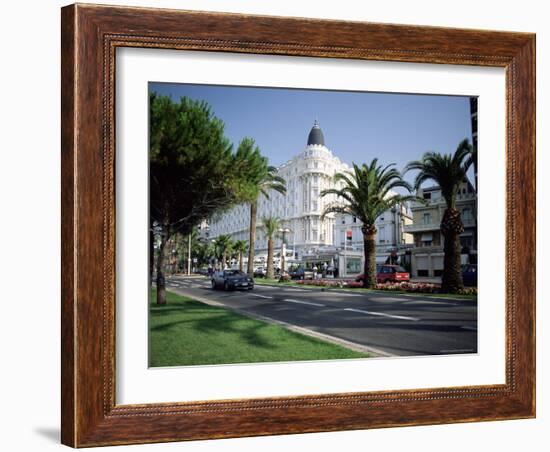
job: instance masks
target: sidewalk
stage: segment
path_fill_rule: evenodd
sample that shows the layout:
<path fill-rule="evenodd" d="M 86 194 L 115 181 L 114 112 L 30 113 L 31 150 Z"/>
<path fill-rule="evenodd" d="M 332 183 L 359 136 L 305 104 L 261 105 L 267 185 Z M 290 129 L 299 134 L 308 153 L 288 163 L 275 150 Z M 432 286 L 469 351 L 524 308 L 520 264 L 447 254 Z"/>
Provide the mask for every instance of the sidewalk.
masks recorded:
<path fill-rule="evenodd" d="M 441 284 L 441 277 L 416 277 L 414 278 L 410 278 L 410 282 L 413 283 L 424 283 Z"/>

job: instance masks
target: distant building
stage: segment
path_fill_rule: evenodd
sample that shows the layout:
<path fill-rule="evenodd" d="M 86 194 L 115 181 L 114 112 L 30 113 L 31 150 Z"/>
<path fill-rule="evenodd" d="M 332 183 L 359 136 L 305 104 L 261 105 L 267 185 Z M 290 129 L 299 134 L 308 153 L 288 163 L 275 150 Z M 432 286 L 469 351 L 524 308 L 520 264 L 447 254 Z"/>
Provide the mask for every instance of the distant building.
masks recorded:
<path fill-rule="evenodd" d="M 390 257 L 396 259 L 400 264 L 404 264 L 409 259 L 404 257 L 408 249 L 412 248 L 413 236 L 404 229 L 412 223 L 412 214 L 407 205 L 400 205 L 386 211 L 377 219 L 375 224 L 377 229 L 376 242 L 376 263 L 386 263 Z M 334 244 L 339 250 L 340 261 L 337 265 L 341 270 L 342 276 L 352 276 L 363 272 L 364 257 L 363 252 L 363 236 L 361 231 L 362 223 L 359 219 L 350 215 L 337 215 L 335 219 L 334 234 Z"/>
<path fill-rule="evenodd" d="M 411 205 L 413 223 L 404 227 L 406 232 L 412 234 L 414 243 L 411 253 L 411 272 L 413 277 L 438 277 L 442 275 L 444 255 L 443 248 L 443 236 L 440 230 L 440 224 L 446 207 L 446 203 L 438 186 L 435 186 L 418 190 L 417 195 L 427 201 L 426 205 L 414 201 Z M 466 181 L 460 187 L 456 200 L 456 207 L 461 214 L 461 218 L 464 225 L 464 232 L 459 236 L 462 248 L 461 258 L 463 263 L 472 262 L 477 262 L 477 235 L 476 231 L 477 207 L 477 196 L 473 187 L 470 182 Z"/>

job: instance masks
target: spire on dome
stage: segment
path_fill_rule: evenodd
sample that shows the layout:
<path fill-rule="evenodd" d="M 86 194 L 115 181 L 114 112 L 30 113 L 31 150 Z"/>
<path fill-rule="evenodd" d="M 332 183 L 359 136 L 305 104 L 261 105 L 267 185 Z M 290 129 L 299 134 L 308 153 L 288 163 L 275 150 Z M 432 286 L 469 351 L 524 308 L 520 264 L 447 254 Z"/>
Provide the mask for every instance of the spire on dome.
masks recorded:
<path fill-rule="evenodd" d="M 307 145 L 320 145 L 325 146 L 324 136 L 322 130 L 320 129 L 319 122 L 316 118 L 314 124 L 309 134 L 308 138 Z"/>

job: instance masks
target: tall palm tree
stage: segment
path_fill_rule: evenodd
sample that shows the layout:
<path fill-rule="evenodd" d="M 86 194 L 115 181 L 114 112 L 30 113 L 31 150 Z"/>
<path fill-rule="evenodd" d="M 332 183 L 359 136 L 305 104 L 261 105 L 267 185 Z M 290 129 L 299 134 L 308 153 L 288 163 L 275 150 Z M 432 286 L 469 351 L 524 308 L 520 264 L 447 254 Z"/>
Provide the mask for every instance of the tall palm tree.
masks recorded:
<path fill-rule="evenodd" d="M 274 248 L 274 238 L 277 232 L 281 227 L 281 220 L 276 217 L 263 217 L 261 226 L 266 237 L 268 241 L 267 269 L 267 278 L 274 279 L 274 268 L 273 264 Z"/>
<path fill-rule="evenodd" d="M 456 208 L 456 196 L 461 185 L 467 178 L 466 173 L 473 162 L 472 155 L 472 148 L 467 139 L 461 141 L 453 154 L 442 154 L 435 152 L 428 152 L 424 154 L 421 160 L 409 162 L 404 171 L 418 170 L 414 184 L 417 191 L 423 182 L 430 180 L 439 185 L 443 197 L 446 203 L 446 208 L 439 228 L 444 238 L 444 266 L 442 278 L 442 291 L 456 293 L 463 288 L 460 257 L 461 248 L 459 235 L 465 230 L 461 218 L 460 213 Z"/>
<path fill-rule="evenodd" d="M 469 156 L 466 163 L 467 163 L 468 167 L 473 166 L 474 174 L 475 186 L 475 190 L 477 194 L 478 188 L 478 157 L 477 146 L 471 146 Z"/>
<path fill-rule="evenodd" d="M 398 204 L 411 200 L 417 200 L 417 196 L 407 195 L 400 195 L 391 190 L 400 187 L 411 193 L 412 187 L 402 177 L 400 172 L 392 167 L 396 164 L 391 164 L 384 167 L 378 165 L 378 159 L 374 159 L 371 163 L 360 166 L 353 164 L 353 172 L 339 173 L 335 174 L 334 179 L 335 184 L 342 183 L 342 188 L 329 189 L 321 191 L 321 196 L 334 195 L 341 199 L 325 207 L 322 218 L 331 213 L 338 213 L 351 215 L 358 218 L 362 223 L 362 229 L 364 248 L 364 272 L 363 287 L 372 288 L 376 283 L 376 251 L 375 238 L 377 230 L 375 224 L 377 218 L 386 211 Z"/>
<path fill-rule="evenodd" d="M 248 247 L 248 243 L 244 240 L 239 240 L 235 242 L 233 246 L 233 250 L 238 254 L 239 266 L 239 271 L 243 272 L 243 255 L 246 251 Z"/>
<path fill-rule="evenodd" d="M 248 265 L 247 270 L 248 274 L 252 276 L 254 272 L 254 256 L 257 222 L 258 198 L 263 194 L 268 200 L 270 195 L 270 191 L 274 191 L 286 195 L 286 183 L 284 179 L 277 175 L 277 170 L 274 166 L 269 166 L 267 158 L 261 155 L 260 150 L 253 139 L 247 137 L 242 140 L 239 145 L 236 153 L 238 160 L 248 167 L 241 169 L 252 176 L 248 182 L 245 190 L 248 191 L 244 195 L 250 204 L 250 230 L 248 254 Z"/>
<path fill-rule="evenodd" d="M 222 270 L 227 267 L 227 257 L 231 250 L 233 243 L 230 235 L 220 235 L 214 240 L 214 245 L 216 252 L 217 258 L 221 258 L 222 266 Z"/>

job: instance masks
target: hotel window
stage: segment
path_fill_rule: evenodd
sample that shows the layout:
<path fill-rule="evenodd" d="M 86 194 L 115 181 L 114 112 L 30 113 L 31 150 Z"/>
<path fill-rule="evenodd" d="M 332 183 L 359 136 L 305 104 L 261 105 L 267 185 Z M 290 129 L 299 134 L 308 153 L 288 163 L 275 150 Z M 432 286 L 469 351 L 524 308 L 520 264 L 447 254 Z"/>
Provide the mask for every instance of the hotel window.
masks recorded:
<path fill-rule="evenodd" d="M 386 230 L 385 226 L 381 226 L 378 231 L 379 241 L 379 243 L 386 243 Z"/>
<path fill-rule="evenodd" d="M 428 200 L 432 199 L 431 198 L 431 192 L 426 192 L 428 193 L 423 193 L 423 199 Z"/>
<path fill-rule="evenodd" d="M 423 224 L 427 225 L 432 223 L 431 214 L 432 213 L 424 213 L 423 216 Z"/>
<path fill-rule="evenodd" d="M 317 241 L 317 237 L 318 231 L 317 229 L 312 229 L 312 239 L 313 241 Z"/>
<path fill-rule="evenodd" d="M 313 201 L 312 204 L 312 210 L 316 211 L 318 208 L 318 206 L 317 201 Z"/>
<path fill-rule="evenodd" d="M 470 208 L 464 208 L 462 211 L 462 220 L 467 221 L 471 221 L 472 219 L 472 212 Z"/>
<path fill-rule="evenodd" d="M 357 221 L 357 219 L 354 215 L 353 219 L 353 223 L 356 223 Z"/>
<path fill-rule="evenodd" d="M 432 246 L 433 234 L 431 233 L 423 233 L 421 236 L 421 246 L 427 247 Z"/>
<path fill-rule="evenodd" d="M 314 168 L 316 168 L 317 170 L 318 166 L 318 162 L 315 162 L 314 164 Z"/>

